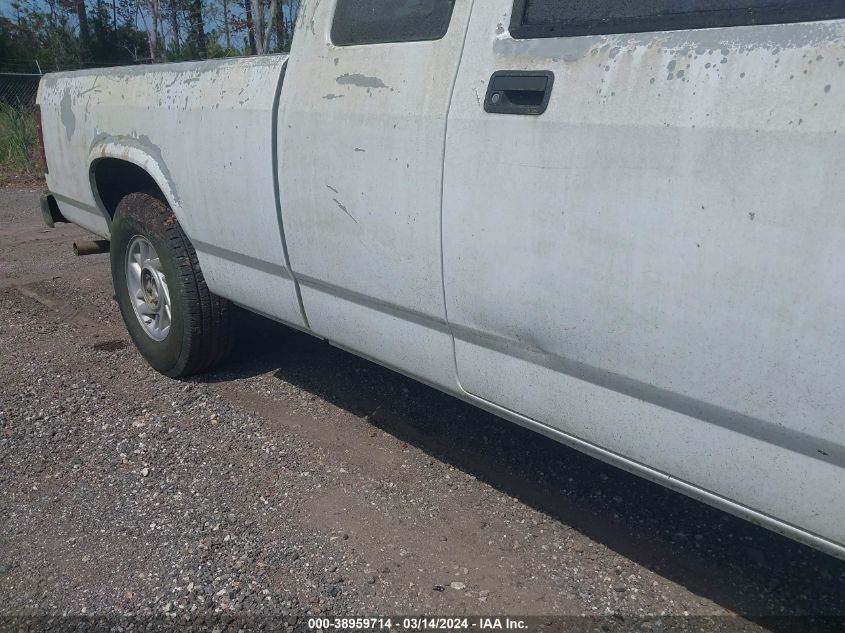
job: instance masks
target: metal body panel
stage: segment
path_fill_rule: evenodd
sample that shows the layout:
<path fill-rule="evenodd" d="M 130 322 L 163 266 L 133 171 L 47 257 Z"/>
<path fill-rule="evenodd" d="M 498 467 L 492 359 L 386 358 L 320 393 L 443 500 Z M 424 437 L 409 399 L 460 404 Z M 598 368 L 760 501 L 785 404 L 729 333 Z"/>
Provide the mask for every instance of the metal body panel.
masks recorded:
<path fill-rule="evenodd" d="M 730 498 L 716 494 L 700 486 L 677 478 L 619 454 L 548 425 L 544 424 L 484 399 L 463 392 L 458 397 L 489 412 L 539 433 L 603 461 L 742 518 L 758 525 L 835 556 L 845 559 L 845 548 L 842 544 L 809 532 L 800 525 L 789 524 L 777 517 L 759 512 Z M 589 397 L 604 398 L 604 393 L 596 389 Z M 832 482 L 822 480 L 821 485 L 827 487 Z M 723 439 L 730 441 L 732 437 L 726 435 Z"/>
<path fill-rule="evenodd" d="M 304 322 L 295 288 L 284 254 L 277 209 L 272 136 L 278 90 L 287 55 L 48 74 L 42 82 L 39 95 L 50 171 L 47 181 L 67 219 L 107 238 L 109 220 L 91 183 L 92 169 L 98 158 L 116 158 L 136 164 L 149 173 L 157 183 L 195 246 L 209 287 L 218 294 L 301 326 Z M 213 253 L 203 246 L 214 245 Z"/>
<path fill-rule="evenodd" d="M 441 263 L 440 216 L 446 117 L 470 8 L 471 0 L 457 0 L 448 32 L 442 40 L 338 47 L 330 42 L 330 28 L 336 2 L 305 3 L 291 53 L 295 61 L 287 71 L 281 98 L 279 148 L 282 209 L 292 267 L 296 274 L 349 291 L 368 300 L 351 306 L 347 295 L 303 293 L 304 306 L 313 330 L 359 352 L 386 359 L 394 354 L 364 333 L 371 326 L 360 320 L 357 330 L 349 329 L 350 313 L 371 310 L 371 319 L 382 321 L 371 305 L 385 302 L 430 319 L 445 321 Z M 451 336 L 423 325 L 394 321 L 392 347 L 417 347 L 415 373 L 436 384 L 455 384 Z M 309 305 L 307 297 L 319 298 L 319 308 Z M 418 337 L 416 328 L 427 330 Z"/>
<path fill-rule="evenodd" d="M 449 118 L 443 207 L 444 269 L 448 318 L 456 337 L 456 362 L 461 386 L 474 395 L 750 509 L 804 529 L 825 540 L 845 543 L 842 491 L 845 487 L 845 394 L 840 386 L 845 367 L 845 270 L 842 160 L 845 138 L 840 132 L 845 104 L 845 28 L 838 22 L 518 41 L 506 32 L 512 0 L 497 0 L 473 13 Z M 553 71 L 557 77 L 547 112 L 538 118 L 486 114 L 478 102 L 492 73 L 499 70 Z"/>
<path fill-rule="evenodd" d="M 333 344 L 378 362 L 392 369 L 397 369 L 431 386 L 453 393 L 458 390 L 451 349 L 452 341 L 445 323 L 438 324 L 426 319 L 417 319 L 403 311 L 358 300 L 353 296 L 328 290 L 323 286 L 301 280 L 302 300 L 308 311 L 309 321 L 316 332 L 328 331 L 327 339 Z M 330 323 L 326 315 L 332 315 Z"/>

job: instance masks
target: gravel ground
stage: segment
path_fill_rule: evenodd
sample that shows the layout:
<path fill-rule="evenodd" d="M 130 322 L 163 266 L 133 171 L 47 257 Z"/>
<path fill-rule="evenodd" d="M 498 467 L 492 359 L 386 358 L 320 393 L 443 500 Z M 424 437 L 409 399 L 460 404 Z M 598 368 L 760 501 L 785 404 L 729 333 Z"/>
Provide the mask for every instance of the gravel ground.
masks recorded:
<path fill-rule="evenodd" d="M 67 628 L 72 617 L 134 617 L 136 622 L 208 622 L 269 617 L 301 627 L 309 615 L 420 614 L 608 615 L 649 624 L 655 616 L 719 616 L 704 627 L 737 630 L 786 630 L 786 620 L 767 620 L 768 616 L 845 615 L 845 563 L 604 464 L 305 335 L 255 317 L 243 316 L 248 326 L 231 362 L 215 373 L 182 382 L 166 379 L 147 367 L 129 341 L 111 293 L 107 255 L 73 258 L 70 243 L 86 235 L 68 224 L 51 230 L 41 225 L 35 190 L 0 190 L 0 615 L 9 629 L 15 618 L 41 617 L 37 628 Z"/>

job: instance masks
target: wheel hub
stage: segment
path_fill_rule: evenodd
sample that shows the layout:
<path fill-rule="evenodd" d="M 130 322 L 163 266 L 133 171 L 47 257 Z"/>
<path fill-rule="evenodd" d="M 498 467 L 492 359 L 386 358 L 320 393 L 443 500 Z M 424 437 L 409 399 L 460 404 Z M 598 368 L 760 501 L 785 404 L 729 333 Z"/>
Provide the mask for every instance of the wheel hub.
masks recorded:
<path fill-rule="evenodd" d="M 125 268 L 127 287 L 133 309 L 145 333 L 155 341 L 162 341 L 168 336 L 171 325 L 171 307 L 169 291 L 159 257 L 151 242 L 145 237 L 138 235 L 131 239 L 127 249 L 126 263 Z"/>
<path fill-rule="evenodd" d="M 160 295 L 157 278 L 153 271 L 146 266 L 142 271 L 141 276 L 141 284 L 143 291 L 143 298 L 150 308 L 157 312 L 160 307 Z"/>

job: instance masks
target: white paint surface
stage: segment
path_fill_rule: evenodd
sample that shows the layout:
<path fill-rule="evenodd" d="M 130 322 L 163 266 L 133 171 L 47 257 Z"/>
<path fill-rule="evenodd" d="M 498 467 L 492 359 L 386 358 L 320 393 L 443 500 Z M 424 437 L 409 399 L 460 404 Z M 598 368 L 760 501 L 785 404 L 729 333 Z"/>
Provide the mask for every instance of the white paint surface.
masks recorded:
<path fill-rule="evenodd" d="M 845 237 L 842 113 L 845 109 L 845 30 L 840 22 L 649 34 L 515 41 L 498 26 L 509 22 L 510 0 L 497 0 L 474 11 L 450 113 L 443 215 L 445 284 L 449 320 L 457 334 L 456 354 L 460 383 L 468 392 L 562 431 L 840 543 L 845 541 L 840 492 L 845 488 L 845 400 L 841 384 L 845 368 L 845 251 L 840 247 Z M 489 76 L 496 70 L 551 70 L 557 75 L 548 111 L 541 118 L 486 114 L 480 106 Z"/>

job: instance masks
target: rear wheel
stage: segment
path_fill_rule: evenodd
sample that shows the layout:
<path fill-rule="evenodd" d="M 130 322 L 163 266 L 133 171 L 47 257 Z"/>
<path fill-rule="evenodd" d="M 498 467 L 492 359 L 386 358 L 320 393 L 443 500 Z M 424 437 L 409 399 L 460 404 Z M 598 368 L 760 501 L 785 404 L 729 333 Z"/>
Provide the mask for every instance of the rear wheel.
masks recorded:
<path fill-rule="evenodd" d="M 167 376 L 182 377 L 209 370 L 226 358 L 232 347 L 231 303 L 212 294 L 207 287 L 194 249 L 168 205 L 153 194 L 139 192 L 127 195 L 118 204 L 112 225 L 111 244 L 111 268 L 116 297 L 125 323 L 134 344 L 152 367 Z"/>

